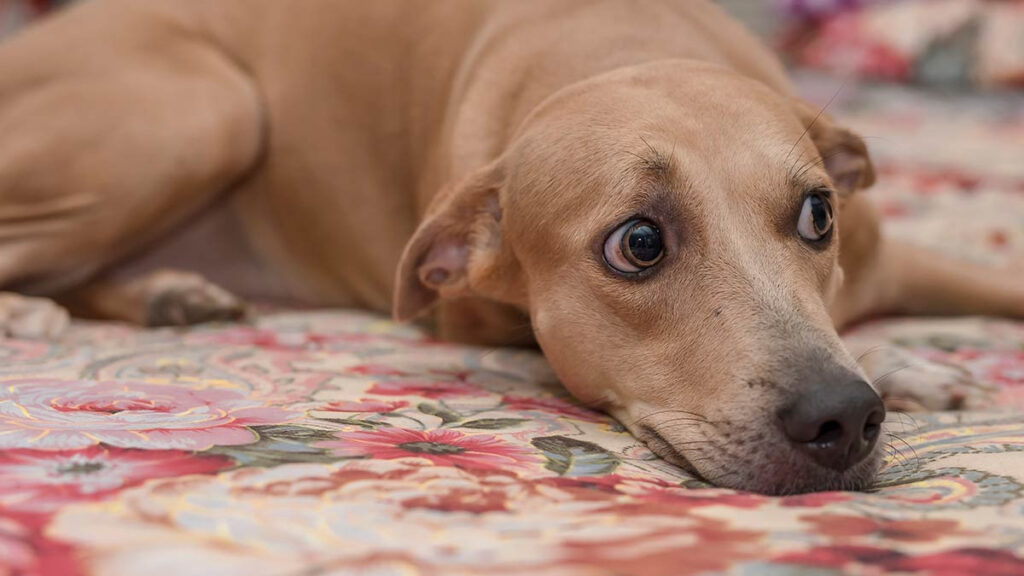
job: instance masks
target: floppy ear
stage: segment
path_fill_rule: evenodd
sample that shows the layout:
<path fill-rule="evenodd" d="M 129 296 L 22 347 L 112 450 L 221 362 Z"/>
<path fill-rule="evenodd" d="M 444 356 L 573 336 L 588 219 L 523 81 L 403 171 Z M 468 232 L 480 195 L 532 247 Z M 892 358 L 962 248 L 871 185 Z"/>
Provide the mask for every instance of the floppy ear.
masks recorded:
<path fill-rule="evenodd" d="M 802 101 L 797 100 L 795 105 L 797 113 L 807 130 L 807 135 L 815 144 L 823 160 L 824 166 L 838 191 L 844 193 L 849 193 L 869 187 L 875 182 L 875 171 L 864 142 L 859 136 L 848 130 L 837 125 L 830 116 Z"/>
<path fill-rule="evenodd" d="M 459 298 L 473 294 L 472 286 L 483 283 L 497 266 L 501 253 L 501 224 L 502 211 L 498 195 L 505 175 L 497 162 L 469 176 L 459 184 L 445 188 L 433 200 L 423 221 L 405 248 L 397 271 L 393 308 L 395 320 L 408 321 L 429 310 L 440 298 Z"/>

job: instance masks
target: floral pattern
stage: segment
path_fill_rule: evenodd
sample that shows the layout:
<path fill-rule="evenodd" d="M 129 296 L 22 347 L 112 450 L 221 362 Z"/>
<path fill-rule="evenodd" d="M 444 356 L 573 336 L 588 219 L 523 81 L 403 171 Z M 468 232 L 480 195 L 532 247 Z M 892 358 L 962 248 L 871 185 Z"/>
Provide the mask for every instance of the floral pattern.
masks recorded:
<path fill-rule="evenodd" d="M 337 440 L 316 443 L 314 446 L 331 450 L 334 454 L 342 456 L 360 456 L 375 459 L 415 458 L 425 460 L 436 466 L 445 466 L 468 469 L 476 468 L 497 471 L 523 468 L 539 460 L 533 453 L 518 446 L 509 444 L 492 435 L 482 434 L 470 435 L 448 429 L 422 430 L 412 430 L 400 428 L 386 428 L 373 431 L 342 432 L 337 434 Z"/>
<path fill-rule="evenodd" d="M 1012 0 L 775 0 L 787 8 L 780 20 L 788 21 L 782 43 L 800 64 L 839 73 L 877 79 L 908 81 L 947 87 L 1019 88 L 1024 85 L 1024 57 L 1018 48 L 1024 40 L 1024 1 Z"/>
<path fill-rule="evenodd" d="M 927 358 L 962 365 L 994 390 L 982 412 L 892 415 L 887 461 L 873 489 L 865 493 L 833 492 L 776 498 L 712 488 L 652 454 L 612 419 L 573 402 L 539 354 L 518 350 L 487 350 L 436 343 L 416 328 L 359 312 L 277 312 L 265 312 L 254 324 L 146 331 L 111 323 L 77 323 L 57 342 L 0 340 L 0 576 L 375 574 L 379 573 L 539 575 L 836 574 L 1024 575 L 1024 323 L 993 319 L 889 319 L 858 326 L 845 338 L 907 348 Z M 854 88 L 819 76 L 799 76 L 801 91 L 823 105 L 868 139 L 881 177 L 872 195 L 891 235 L 997 265 L 1024 263 L 1024 105 L 1018 96 L 940 98 L 902 88 Z"/>
<path fill-rule="evenodd" d="M 294 419 L 296 415 L 276 407 L 266 407 L 250 398 L 247 390 L 117 381 L 76 381 L 40 379 L 6 381 L 0 392 L 0 448 L 73 449 L 103 444 L 111 446 L 156 449 L 206 450 L 213 446 L 251 443 L 254 438 L 251 425 L 279 423 Z"/>
<path fill-rule="evenodd" d="M 126 487 L 133 486 L 152 478 L 186 476 L 192 474 L 210 474 L 232 466 L 232 461 L 224 457 L 196 456 L 189 452 L 177 451 L 123 449 L 100 445 L 78 450 L 51 451 L 13 449 L 0 452 L 0 505 L 3 509 L 19 512 L 53 511 L 70 502 L 96 499 Z"/>

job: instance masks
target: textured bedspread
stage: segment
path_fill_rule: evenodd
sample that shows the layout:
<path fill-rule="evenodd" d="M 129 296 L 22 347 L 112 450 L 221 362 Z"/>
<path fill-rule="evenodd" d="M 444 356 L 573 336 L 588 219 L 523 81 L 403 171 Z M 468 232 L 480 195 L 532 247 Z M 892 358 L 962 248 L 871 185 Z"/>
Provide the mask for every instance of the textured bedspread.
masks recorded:
<path fill-rule="evenodd" d="M 0 576 L 101 574 L 109 576 L 419 574 L 614 574 L 679 575 L 713 572 L 741 574 L 1024 574 L 1024 324 L 999 320 L 888 320 L 861 326 L 848 337 L 914 349 L 925 357 L 959 363 L 996 388 L 987 411 L 890 417 L 887 465 L 874 491 L 771 498 L 709 488 L 655 457 L 611 419 L 576 405 L 560 388 L 541 357 L 530 352 L 466 348 L 434 343 L 416 330 L 357 312 L 268 312 L 252 326 L 206 327 L 188 331 L 141 331 L 116 325 L 78 324 L 58 343 L 0 340 Z M 1024 99 L 1009 97 L 979 100 L 845 87 L 830 110 L 866 135 L 880 166 L 881 182 L 871 193 L 886 214 L 889 233 L 962 255 L 1024 269 Z M 810 78 L 803 90 L 819 101 L 827 101 L 840 86 Z"/>
<path fill-rule="evenodd" d="M 1024 574 L 1024 323 L 982 319 L 881 321 L 856 329 L 848 337 L 915 349 L 923 356 L 962 364 L 996 388 L 988 412 L 891 416 L 888 465 L 874 491 L 771 498 L 708 488 L 653 456 L 611 419 L 580 407 L 565 396 L 539 355 L 519 351 L 474 349 L 434 343 L 413 329 L 354 312 L 267 313 L 253 326 L 208 327 L 187 331 L 142 331 L 114 325 L 79 324 L 59 343 L 0 341 L 0 574 L 104 575 L 511 574 L 687 574 L 726 570 L 738 574 L 825 574 L 845 570 L 866 574 Z M 869 138 L 883 177 L 874 192 L 891 233 L 965 255 L 1012 266 L 1024 252 L 1024 105 L 1011 99 L 944 99 L 895 90 L 858 91 L 847 87 L 833 108 Z M 811 97 L 825 101 L 836 91 L 830 82 L 804 81 Z"/>

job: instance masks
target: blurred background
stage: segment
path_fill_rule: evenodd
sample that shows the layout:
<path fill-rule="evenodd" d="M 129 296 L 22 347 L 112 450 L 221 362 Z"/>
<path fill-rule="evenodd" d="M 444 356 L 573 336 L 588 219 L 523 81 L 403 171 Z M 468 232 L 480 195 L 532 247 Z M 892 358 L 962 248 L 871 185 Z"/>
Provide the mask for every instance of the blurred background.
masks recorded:
<path fill-rule="evenodd" d="M 912 83 L 943 88 L 1018 89 L 1024 86 L 1024 1 L 1014 0 L 721 0 L 721 4 L 745 22 L 784 54 L 793 64 L 843 75 L 875 80 Z"/>
<path fill-rule="evenodd" d="M 1024 0 L 718 0 L 724 7 L 743 21 L 788 58 L 791 63 L 814 69 L 875 80 L 914 83 L 945 88 L 1018 89 L 1024 86 Z M 0 0 L 0 36 L 9 33 L 25 22 L 49 9 L 65 4 L 68 0 Z"/>

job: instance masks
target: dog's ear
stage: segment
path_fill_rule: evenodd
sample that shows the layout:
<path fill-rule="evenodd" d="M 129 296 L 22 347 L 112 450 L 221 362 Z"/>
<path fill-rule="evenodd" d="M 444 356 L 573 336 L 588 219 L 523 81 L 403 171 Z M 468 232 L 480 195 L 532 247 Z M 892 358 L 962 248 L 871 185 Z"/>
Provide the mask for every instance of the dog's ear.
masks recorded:
<path fill-rule="evenodd" d="M 815 108 L 803 101 L 795 100 L 795 108 L 807 131 L 807 135 L 815 144 L 823 160 L 824 166 L 838 191 L 845 194 L 869 187 L 875 182 L 875 172 L 864 141 L 856 134 L 836 124 L 832 118 L 821 110 Z"/>
<path fill-rule="evenodd" d="M 502 257 L 500 190 L 504 181 L 504 172 L 499 161 L 471 175 L 462 182 L 442 189 L 432 202 L 425 217 L 405 249 L 398 268 L 395 286 L 393 313 L 396 320 L 405 321 L 415 318 L 428 310 L 441 298 L 457 298 L 475 295 L 477 286 L 489 284 Z"/>

